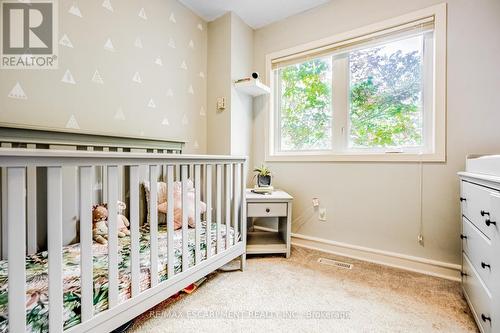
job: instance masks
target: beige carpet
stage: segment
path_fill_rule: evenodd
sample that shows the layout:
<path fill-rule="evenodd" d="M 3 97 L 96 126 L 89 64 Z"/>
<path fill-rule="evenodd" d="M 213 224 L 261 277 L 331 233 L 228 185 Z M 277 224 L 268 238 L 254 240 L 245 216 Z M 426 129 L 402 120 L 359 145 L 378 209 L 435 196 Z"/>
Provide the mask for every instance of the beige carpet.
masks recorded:
<path fill-rule="evenodd" d="M 246 272 L 228 272 L 215 274 L 193 294 L 167 300 L 139 318 L 130 332 L 138 333 L 185 332 L 377 332 L 478 332 L 461 292 L 459 283 L 345 258 L 338 258 L 354 264 L 353 270 L 349 270 L 318 264 L 316 260 L 320 257 L 334 258 L 334 256 L 315 251 L 294 247 L 290 260 L 279 257 L 263 257 L 249 258 Z"/>

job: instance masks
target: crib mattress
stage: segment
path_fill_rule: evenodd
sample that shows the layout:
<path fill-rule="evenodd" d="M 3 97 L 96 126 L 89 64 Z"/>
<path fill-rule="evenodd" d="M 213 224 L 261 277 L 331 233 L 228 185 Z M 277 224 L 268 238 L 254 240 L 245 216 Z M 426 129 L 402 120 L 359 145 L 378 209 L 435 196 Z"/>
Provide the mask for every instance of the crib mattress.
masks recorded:
<path fill-rule="evenodd" d="M 28 332 L 48 332 L 48 253 L 45 251 L 26 257 L 26 319 Z M 64 327 L 68 328 L 80 323 L 80 244 L 74 244 L 63 248 L 64 322 Z M 93 300 L 95 314 L 108 308 L 107 296 L 108 292 L 108 250 L 107 245 L 94 243 L 92 247 L 93 256 L 94 295 Z M 122 302 L 131 296 L 130 236 L 119 238 L 119 298 Z M 140 285 L 141 291 L 150 287 L 150 264 L 149 229 L 147 225 L 141 228 L 140 245 L 140 264 L 141 268 Z M 0 262 L 0 332 L 8 332 L 8 264 L 6 260 Z M 158 236 L 159 254 L 158 263 L 159 281 L 167 280 L 167 233 L 166 226 L 158 226 Z M 182 271 L 182 229 L 174 231 L 174 268 L 176 274 Z M 189 266 L 194 266 L 195 246 L 195 229 L 188 229 Z M 206 224 L 202 223 L 201 234 L 201 257 L 206 259 Z M 215 254 L 216 236 L 216 224 L 212 224 L 211 234 L 212 254 Z M 221 225 L 222 237 L 221 247 L 225 249 L 226 229 L 225 225 Z M 235 234 L 231 227 L 229 238 L 232 245 L 235 238 L 239 241 L 239 234 Z"/>

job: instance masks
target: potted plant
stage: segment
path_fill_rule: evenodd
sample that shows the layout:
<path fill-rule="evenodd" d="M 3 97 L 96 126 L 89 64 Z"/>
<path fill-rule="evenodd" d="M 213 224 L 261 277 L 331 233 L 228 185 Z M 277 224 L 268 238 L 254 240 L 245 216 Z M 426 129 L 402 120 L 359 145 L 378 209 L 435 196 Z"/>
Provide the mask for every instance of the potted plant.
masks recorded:
<path fill-rule="evenodd" d="M 252 170 L 258 174 L 254 175 L 257 177 L 257 186 L 260 187 L 266 187 L 271 186 L 271 172 L 269 168 L 263 165 L 260 166 L 262 167 L 257 167 Z"/>

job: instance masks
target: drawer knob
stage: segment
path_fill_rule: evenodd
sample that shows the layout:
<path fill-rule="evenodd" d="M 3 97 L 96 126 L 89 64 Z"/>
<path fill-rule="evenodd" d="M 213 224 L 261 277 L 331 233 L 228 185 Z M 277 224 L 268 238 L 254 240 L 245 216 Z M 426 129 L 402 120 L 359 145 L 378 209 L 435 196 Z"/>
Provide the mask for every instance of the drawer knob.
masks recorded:
<path fill-rule="evenodd" d="M 463 197 L 460 197 L 460 202 L 466 201 L 467 199 Z"/>
<path fill-rule="evenodd" d="M 484 314 L 483 315 L 482 313 L 481 318 L 484 322 L 488 321 L 491 322 L 491 318 L 489 317 Z"/>
<path fill-rule="evenodd" d="M 270 212 L 270 208 L 266 208 L 265 210 L 267 214 L 268 213 Z"/>
<path fill-rule="evenodd" d="M 490 213 L 483 210 L 480 211 L 481 216 L 485 216 L 486 215 L 490 216 Z"/>
<path fill-rule="evenodd" d="M 486 225 L 488 226 L 492 225 L 496 225 L 497 223 L 493 221 L 492 221 L 489 219 L 488 218 L 485 222 Z"/>
<path fill-rule="evenodd" d="M 491 266 L 490 265 L 485 263 L 486 262 L 481 262 L 481 266 L 483 269 L 487 269 L 485 268 L 487 267 L 491 269 Z"/>
<path fill-rule="evenodd" d="M 460 236 L 461 239 L 467 239 L 467 236 L 466 236 L 462 234 Z"/>

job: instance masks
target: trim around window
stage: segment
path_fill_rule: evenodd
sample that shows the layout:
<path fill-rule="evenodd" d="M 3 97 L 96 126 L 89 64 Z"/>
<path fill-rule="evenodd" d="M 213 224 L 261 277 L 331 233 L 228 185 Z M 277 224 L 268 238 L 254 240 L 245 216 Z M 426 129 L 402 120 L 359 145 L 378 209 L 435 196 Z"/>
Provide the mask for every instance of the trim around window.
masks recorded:
<path fill-rule="evenodd" d="M 330 150 L 322 151 L 278 151 L 275 132 L 278 112 L 275 108 L 276 90 L 272 88 L 268 111 L 268 124 L 265 135 L 266 142 L 265 157 L 266 161 L 284 162 L 303 161 L 311 161 L 326 162 L 330 161 L 349 162 L 353 161 L 366 162 L 446 162 L 446 28 L 447 24 L 446 19 L 447 5 L 445 3 L 426 8 L 381 22 L 323 39 L 287 49 L 271 53 L 266 56 L 266 71 L 270 86 L 275 87 L 275 76 L 273 70 L 273 60 L 324 48 L 324 47 L 384 30 L 386 30 L 429 17 L 434 16 L 434 60 L 434 72 L 433 83 L 434 87 L 432 103 L 432 114 L 423 117 L 432 117 L 432 128 L 425 129 L 433 139 L 432 149 L 423 151 L 407 149 L 403 151 L 387 149 L 373 150 L 367 151 L 363 149 L 350 150 L 346 152 L 334 152 Z"/>

